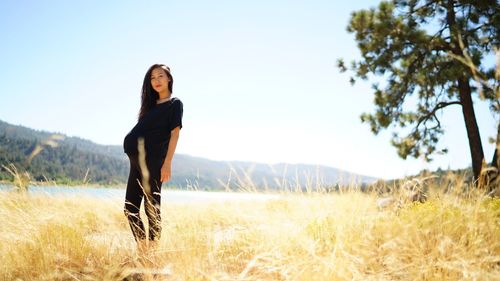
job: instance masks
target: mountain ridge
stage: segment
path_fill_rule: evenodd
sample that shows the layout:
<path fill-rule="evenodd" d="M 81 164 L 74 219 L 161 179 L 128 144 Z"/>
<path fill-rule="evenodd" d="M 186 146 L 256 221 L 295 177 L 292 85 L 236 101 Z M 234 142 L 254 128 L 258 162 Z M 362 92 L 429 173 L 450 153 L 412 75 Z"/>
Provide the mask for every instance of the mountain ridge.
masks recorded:
<path fill-rule="evenodd" d="M 34 180 L 75 181 L 83 179 L 89 182 L 107 185 L 125 185 L 127 179 L 129 166 L 128 160 L 120 145 L 107 145 L 99 144 L 77 136 L 67 136 L 61 132 L 54 133 L 43 130 L 37 130 L 21 125 L 14 125 L 0 120 L 0 164 L 5 165 L 11 163 L 25 168 L 32 176 Z M 376 178 L 355 174 L 336 168 L 321 165 L 280 163 L 272 164 L 236 160 L 232 161 L 223 161 L 176 153 L 173 160 L 173 179 L 167 184 L 182 188 L 206 190 L 219 189 L 260 189 L 299 188 L 324 187 L 349 184 L 354 181 L 364 183 L 371 183 L 377 180 Z M 42 147 L 41 151 L 27 164 L 26 160 L 37 147 Z M 0 179 L 8 179 L 9 175 L 4 168 L 0 168 Z"/>

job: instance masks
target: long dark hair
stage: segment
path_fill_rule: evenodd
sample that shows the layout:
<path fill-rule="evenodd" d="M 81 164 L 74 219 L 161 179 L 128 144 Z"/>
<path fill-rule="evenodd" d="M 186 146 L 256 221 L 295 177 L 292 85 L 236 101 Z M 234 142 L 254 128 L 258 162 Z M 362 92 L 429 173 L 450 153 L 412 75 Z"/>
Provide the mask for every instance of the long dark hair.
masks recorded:
<path fill-rule="evenodd" d="M 151 74 L 154 69 L 159 68 L 163 69 L 168 77 L 170 81 L 168 84 L 168 88 L 171 95 L 172 91 L 173 83 L 173 78 L 170 72 L 170 68 L 163 64 L 153 64 L 148 70 L 145 75 L 142 88 L 141 101 L 141 105 L 138 118 L 139 120 L 151 109 L 156 106 L 156 102 L 159 98 L 159 94 L 153 88 L 151 84 Z"/>

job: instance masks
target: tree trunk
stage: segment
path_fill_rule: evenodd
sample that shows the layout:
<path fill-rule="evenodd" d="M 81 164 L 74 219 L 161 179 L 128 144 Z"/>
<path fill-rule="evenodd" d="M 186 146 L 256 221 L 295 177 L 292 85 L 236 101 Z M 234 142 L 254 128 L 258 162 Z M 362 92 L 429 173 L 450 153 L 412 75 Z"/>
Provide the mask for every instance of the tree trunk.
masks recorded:
<path fill-rule="evenodd" d="M 476 119 L 471 96 L 471 89 L 468 80 L 465 78 L 460 78 L 458 82 L 459 90 L 460 100 L 462 104 L 462 110 L 466 127 L 469 142 L 469 146 L 471 154 L 472 165 L 474 177 L 474 181 L 478 179 L 481 173 L 482 163 L 484 158 L 484 154 L 483 150 L 479 131 Z"/>
<path fill-rule="evenodd" d="M 458 78 L 458 88 L 460 100 L 462 105 L 462 109 L 468 137 L 471 156 L 474 179 L 474 182 L 478 180 L 481 173 L 482 165 L 484 158 L 484 154 L 478 127 L 473 106 L 472 97 L 472 93 L 469 82 L 470 71 L 464 70 L 464 75 Z M 456 20 L 454 7 L 456 0 L 449 0 L 446 2 L 447 14 L 447 22 L 450 33 L 451 45 L 451 50 L 455 56 L 463 57 L 463 52 L 460 40 L 461 38 L 465 47 L 467 47 L 467 41 L 462 39 Z"/>

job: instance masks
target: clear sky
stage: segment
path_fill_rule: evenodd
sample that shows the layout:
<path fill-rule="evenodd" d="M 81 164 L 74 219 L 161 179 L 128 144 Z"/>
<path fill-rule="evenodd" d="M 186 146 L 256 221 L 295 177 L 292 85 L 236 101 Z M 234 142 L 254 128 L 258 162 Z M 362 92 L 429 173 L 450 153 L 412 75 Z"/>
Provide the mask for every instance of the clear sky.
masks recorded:
<path fill-rule="evenodd" d="M 470 154 L 462 115 L 459 107 L 449 108 L 441 114 L 447 132 L 440 143 L 449 149 L 448 155 L 436 156 L 433 163 L 427 164 L 420 159 L 401 160 L 389 142 L 391 131 L 385 131 L 377 136 L 371 133 L 368 125 L 360 122 L 360 113 L 374 111 L 370 82 L 349 85 L 349 74 L 340 74 L 335 65 L 336 59 L 341 57 L 349 61 L 359 56 L 352 34 L 347 33 L 346 29 L 351 11 L 375 6 L 379 1 L 284 0 L 224 1 L 32 1 L 2 0 L 0 7 L 0 119 L 13 124 L 85 138 L 100 144 L 121 145 L 124 137 L 135 124 L 140 103 L 140 90 L 146 70 L 154 63 L 164 63 L 170 66 L 174 79 L 173 96 L 179 97 L 184 103 L 184 120 L 177 152 L 217 160 L 237 160 L 270 163 L 286 162 L 326 165 L 370 176 L 390 178 L 414 174 L 424 168 L 463 168 L 470 165 Z M 496 124 L 486 105 L 476 102 L 476 110 L 486 157 L 491 160 L 493 149 L 487 138 L 495 136 Z"/>

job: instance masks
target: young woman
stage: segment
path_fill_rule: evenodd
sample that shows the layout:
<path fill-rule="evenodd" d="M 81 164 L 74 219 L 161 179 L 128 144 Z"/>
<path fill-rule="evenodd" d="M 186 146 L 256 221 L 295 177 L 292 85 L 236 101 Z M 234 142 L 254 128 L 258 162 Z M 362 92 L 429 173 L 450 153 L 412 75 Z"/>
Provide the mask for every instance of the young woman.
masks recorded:
<path fill-rule="evenodd" d="M 160 206 L 161 200 L 161 184 L 170 180 L 171 176 L 171 164 L 179 136 L 179 132 L 182 127 L 183 103 L 177 98 L 171 98 L 173 80 L 169 67 L 162 64 L 155 64 L 150 67 L 145 75 L 142 88 L 141 105 L 137 123 L 127 135 L 124 140 L 124 150 L 130 161 L 130 169 L 126 192 L 124 210 L 140 252 L 146 250 L 148 246 L 144 225 L 139 215 L 140 206 L 143 198 L 149 227 L 148 235 L 149 241 L 154 246 L 160 238 L 161 230 Z"/>

